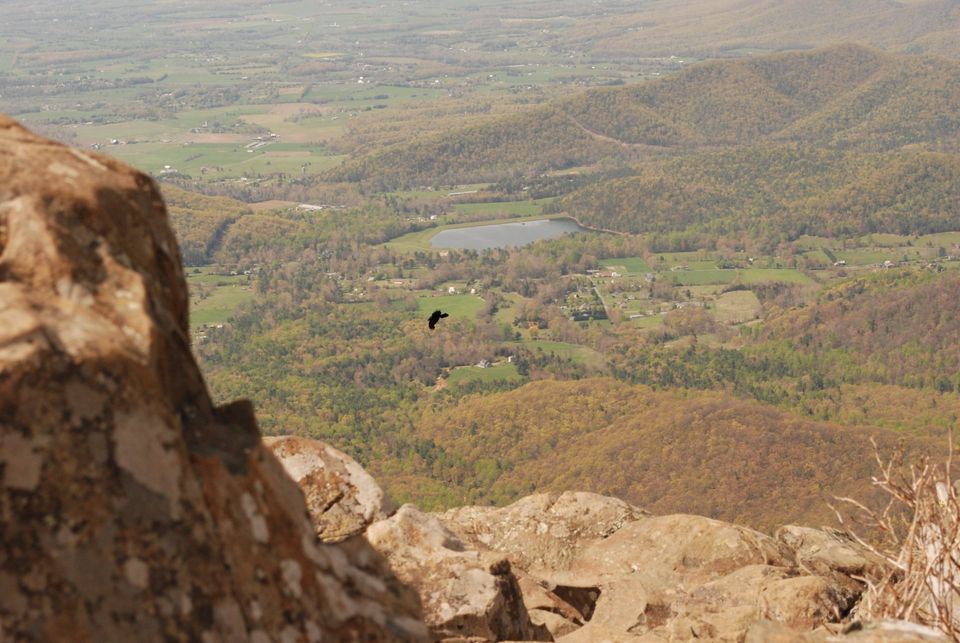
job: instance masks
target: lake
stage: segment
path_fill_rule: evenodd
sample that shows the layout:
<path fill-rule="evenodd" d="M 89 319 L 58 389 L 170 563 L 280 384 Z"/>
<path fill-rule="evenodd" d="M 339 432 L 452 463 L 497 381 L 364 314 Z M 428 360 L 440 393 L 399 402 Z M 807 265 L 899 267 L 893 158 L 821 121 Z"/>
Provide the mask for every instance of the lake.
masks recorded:
<path fill-rule="evenodd" d="M 547 219 L 520 222 L 455 228 L 443 230 L 431 238 L 431 246 L 435 248 L 448 248 L 482 250 L 496 248 L 522 246 L 538 240 L 554 238 L 565 234 L 584 231 L 577 223 L 570 219 Z"/>

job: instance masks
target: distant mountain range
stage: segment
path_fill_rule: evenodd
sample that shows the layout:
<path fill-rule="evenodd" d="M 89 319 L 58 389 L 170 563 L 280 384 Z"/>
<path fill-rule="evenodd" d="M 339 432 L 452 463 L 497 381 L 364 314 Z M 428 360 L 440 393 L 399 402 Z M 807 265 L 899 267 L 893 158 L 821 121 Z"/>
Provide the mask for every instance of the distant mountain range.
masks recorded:
<path fill-rule="evenodd" d="M 605 160 L 626 163 L 710 150 L 788 142 L 839 149 L 880 152 L 912 145 L 948 152 L 960 151 L 960 62 L 936 57 L 892 55 L 855 45 L 841 45 L 811 52 L 781 54 L 697 64 L 674 76 L 626 87 L 595 89 L 492 122 L 394 146 L 347 162 L 326 175 L 325 179 L 360 181 L 382 188 L 492 180 L 593 164 Z"/>
<path fill-rule="evenodd" d="M 891 51 L 960 56 L 960 4 L 955 0 L 853 0 L 841 2 L 830 0 L 696 0 L 656 0 L 642 5 L 632 13 L 581 19 L 562 33 L 567 41 L 600 55 L 641 56 L 693 55 L 703 57 L 738 55 L 757 50 L 774 51 L 819 47 L 842 42 L 857 42 Z"/>

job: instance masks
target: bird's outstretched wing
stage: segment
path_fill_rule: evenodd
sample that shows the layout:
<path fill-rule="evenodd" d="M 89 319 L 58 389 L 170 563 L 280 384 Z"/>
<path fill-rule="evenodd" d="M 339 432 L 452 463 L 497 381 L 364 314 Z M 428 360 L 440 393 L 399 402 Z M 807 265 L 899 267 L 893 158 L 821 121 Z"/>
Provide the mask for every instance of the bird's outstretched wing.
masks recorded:
<path fill-rule="evenodd" d="M 428 326 L 431 330 L 435 328 L 436 323 L 442 318 L 448 317 L 449 315 L 439 310 L 435 310 L 430 316 L 428 320 Z"/>

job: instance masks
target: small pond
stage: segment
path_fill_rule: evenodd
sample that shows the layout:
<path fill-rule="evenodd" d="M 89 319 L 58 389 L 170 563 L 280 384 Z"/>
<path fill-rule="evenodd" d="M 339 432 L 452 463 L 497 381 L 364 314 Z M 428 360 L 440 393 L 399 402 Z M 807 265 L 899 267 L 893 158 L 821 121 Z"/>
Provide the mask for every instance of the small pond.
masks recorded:
<path fill-rule="evenodd" d="M 435 248 L 448 248 L 482 250 L 494 248 L 521 246 L 540 240 L 558 237 L 564 234 L 585 231 L 572 219 L 549 219 L 445 229 L 431 238 L 431 246 Z"/>

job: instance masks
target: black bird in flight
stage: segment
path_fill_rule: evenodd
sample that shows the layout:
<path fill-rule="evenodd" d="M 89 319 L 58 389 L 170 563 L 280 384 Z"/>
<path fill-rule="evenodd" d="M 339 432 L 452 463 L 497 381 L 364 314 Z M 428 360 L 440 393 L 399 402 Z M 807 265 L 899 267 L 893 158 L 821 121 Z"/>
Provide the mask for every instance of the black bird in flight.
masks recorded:
<path fill-rule="evenodd" d="M 435 328 L 435 326 L 441 318 L 445 318 L 449 316 L 447 313 L 444 313 L 439 310 L 435 310 L 430 316 L 428 321 L 428 325 L 431 330 Z"/>

